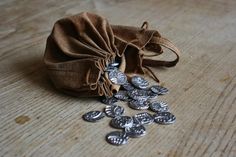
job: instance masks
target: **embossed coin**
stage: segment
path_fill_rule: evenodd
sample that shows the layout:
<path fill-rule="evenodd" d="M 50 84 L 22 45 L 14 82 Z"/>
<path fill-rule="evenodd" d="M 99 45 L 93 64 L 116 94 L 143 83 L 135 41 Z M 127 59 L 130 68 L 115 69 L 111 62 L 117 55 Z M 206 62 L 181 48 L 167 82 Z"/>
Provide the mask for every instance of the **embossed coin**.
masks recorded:
<path fill-rule="evenodd" d="M 176 118 L 172 113 L 168 112 L 159 112 L 153 115 L 155 122 L 159 124 L 163 124 L 165 125 L 167 124 L 171 124 L 175 122 L 176 120 Z"/>
<path fill-rule="evenodd" d="M 132 117 L 133 121 L 133 123 L 132 127 L 137 127 L 141 125 L 141 123 L 134 117 Z"/>
<path fill-rule="evenodd" d="M 114 105 L 118 100 L 116 98 L 112 97 L 106 97 L 102 98 L 101 102 L 107 105 Z"/>
<path fill-rule="evenodd" d="M 143 113 L 139 113 L 135 115 L 134 114 L 134 118 L 135 118 L 139 121 L 141 125 L 148 124 L 149 124 L 153 123 L 154 119 L 152 116 L 153 115 L 148 114 L 150 113 L 144 112 Z"/>
<path fill-rule="evenodd" d="M 168 93 L 168 89 L 164 87 L 157 85 L 155 85 L 151 87 L 150 86 L 150 90 L 155 93 L 159 95 L 163 95 Z"/>
<path fill-rule="evenodd" d="M 159 95 L 149 90 L 147 91 L 146 91 L 148 96 L 149 96 L 150 99 L 158 98 L 156 97 Z"/>
<path fill-rule="evenodd" d="M 110 72 L 116 70 L 118 70 L 118 68 L 113 66 L 107 66 L 105 69 L 105 71 Z"/>
<path fill-rule="evenodd" d="M 129 104 L 128 104 L 130 108 L 138 110 L 144 110 L 149 108 L 149 102 L 147 101 L 142 101 L 133 100 L 129 101 Z"/>
<path fill-rule="evenodd" d="M 142 89 L 146 89 L 149 85 L 148 81 L 143 78 L 144 77 L 137 76 L 133 76 L 131 79 L 131 83 L 136 87 Z"/>
<path fill-rule="evenodd" d="M 157 112 L 168 112 L 169 110 L 168 104 L 166 102 L 162 101 L 157 101 L 150 103 L 149 106 L 152 111 Z"/>
<path fill-rule="evenodd" d="M 128 82 L 127 82 L 121 86 L 125 89 L 125 90 L 130 91 L 134 89 L 136 89 Z"/>
<path fill-rule="evenodd" d="M 118 92 L 114 94 L 114 97 L 120 100 L 124 101 L 128 101 L 129 97 L 127 93 L 127 91 L 121 90 L 118 91 Z"/>
<path fill-rule="evenodd" d="M 109 71 L 108 76 L 111 82 L 115 84 L 121 85 L 126 83 L 127 82 L 127 78 L 125 74 L 118 70 L 111 70 L 113 71 Z"/>
<path fill-rule="evenodd" d="M 103 118 L 104 118 L 105 114 L 103 112 L 99 111 L 91 111 L 83 115 L 83 119 L 90 122 L 95 122 Z"/>
<path fill-rule="evenodd" d="M 105 112 L 108 117 L 112 117 L 113 118 L 119 116 L 121 116 L 124 112 L 124 108 L 120 106 L 116 105 L 111 105 L 113 106 L 106 106 L 105 111 Z"/>
<path fill-rule="evenodd" d="M 111 120 L 111 126 L 116 127 L 114 128 L 119 128 L 132 127 L 133 121 L 133 119 L 131 117 L 127 116 L 119 116 L 121 117 L 116 117 Z"/>
<path fill-rule="evenodd" d="M 125 131 L 128 136 L 132 138 L 140 137 L 145 135 L 146 134 L 146 130 L 144 126 L 142 125 L 135 127 L 125 128 Z"/>
<path fill-rule="evenodd" d="M 141 101 L 142 102 L 147 100 L 148 98 L 149 100 L 149 96 L 147 95 L 147 91 L 138 89 L 135 89 L 127 92 L 128 96 L 135 100 Z"/>
<path fill-rule="evenodd" d="M 111 144 L 115 145 L 119 146 L 117 145 L 122 145 L 127 143 L 129 138 L 125 132 L 117 131 L 112 131 L 114 132 L 109 132 L 111 133 L 107 134 L 106 138 L 107 142 Z"/>

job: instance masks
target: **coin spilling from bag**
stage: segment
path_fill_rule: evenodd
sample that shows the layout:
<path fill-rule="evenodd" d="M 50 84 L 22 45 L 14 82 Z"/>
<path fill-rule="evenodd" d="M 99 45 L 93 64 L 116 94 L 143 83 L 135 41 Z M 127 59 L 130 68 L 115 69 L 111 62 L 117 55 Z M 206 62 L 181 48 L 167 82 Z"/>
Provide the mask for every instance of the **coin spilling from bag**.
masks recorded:
<path fill-rule="evenodd" d="M 128 82 L 126 75 L 120 71 L 119 71 L 117 67 L 119 63 L 114 62 L 106 67 L 109 78 L 112 83 L 116 84 L 121 85 L 121 89 L 111 97 L 105 97 L 100 101 L 106 105 L 103 111 L 91 111 L 83 115 L 84 120 L 91 122 L 96 122 L 100 120 L 106 116 L 112 118 L 110 124 L 113 128 L 120 129 L 120 131 L 114 131 L 107 134 L 106 138 L 107 142 L 113 145 L 123 145 L 128 143 L 129 138 L 133 138 L 142 137 L 147 134 L 145 126 L 154 123 L 158 124 L 167 125 L 174 123 L 176 120 L 176 118 L 170 111 L 167 103 L 156 98 L 160 95 L 164 95 L 168 93 L 168 89 L 164 87 L 158 85 L 154 85 L 149 88 L 149 82 L 142 77 L 137 75 L 132 77 L 130 82 Z M 126 104 L 132 109 L 139 110 L 149 110 L 155 113 L 152 114 L 145 112 L 138 113 L 132 116 L 128 116 L 124 115 L 125 111 L 124 107 L 120 106 L 116 104 L 118 101 L 122 101 Z"/>
<path fill-rule="evenodd" d="M 112 97 L 116 93 L 114 98 L 124 101 L 135 99 L 130 106 L 141 109 L 147 108 L 148 105 L 138 106 L 148 99 L 153 99 L 160 95 L 166 94 L 168 90 L 159 86 L 155 86 L 149 87 L 149 82 L 138 76 L 134 76 L 128 83 L 126 74 L 146 75 L 152 77 L 156 82 L 160 82 L 151 68 L 160 67 L 173 67 L 179 62 L 179 50 L 172 42 L 161 35 L 157 30 L 149 29 L 149 24 L 145 20 L 141 27 L 117 25 L 110 24 L 108 20 L 104 17 L 93 13 L 83 12 L 82 13 L 60 19 L 56 21 L 50 34 L 47 39 L 45 53 L 43 59 L 47 69 L 48 74 L 54 86 L 59 90 L 67 94 L 79 97 L 96 97 L 101 96 Z M 166 59 L 170 57 L 157 58 L 157 56 L 162 55 L 165 51 L 173 55 L 172 60 Z M 112 99 L 105 100 L 110 104 L 116 100 Z M 118 91 L 121 84 L 125 91 Z"/>
<path fill-rule="evenodd" d="M 159 95 L 164 95 L 168 93 L 168 89 L 159 85 L 155 85 L 151 86 L 148 81 L 138 75 L 145 75 L 149 76 L 159 83 L 159 80 L 151 68 L 160 67 L 173 67 L 178 63 L 180 51 L 172 42 L 161 35 L 157 30 L 148 29 L 149 24 L 145 20 L 141 27 L 117 25 L 110 24 L 106 18 L 102 16 L 87 12 L 82 12 L 79 14 L 66 17 L 56 21 L 50 34 L 47 39 L 45 51 L 43 59 L 49 76 L 54 86 L 59 90 L 67 94 L 79 97 L 104 97 L 101 102 L 106 105 L 103 111 L 95 110 L 87 113 L 83 115 L 83 119 L 92 123 L 98 122 L 107 116 L 111 119 L 110 125 L 115 128 L 120 130 L 109 133 L 106 138 L 109 143 L 115 145 L 122 145 L 128 143 L 129 138 L 143 137 L 147 132 L 145 126 L 153 123 L 165 125 L 174 123 L 176 118 L 170 111 L 167 103 L 159 100 Z M 130 116 L 125 114 L 125 107 L 117 104 L 118 100 L 122 102 L 132 109 L 143 112 Z M 175 57 L 171 60 L 163 58 L 155 58 L 165 52 L 171 52 Z M 136 75 L 130 78 L 129 74 Z"/>

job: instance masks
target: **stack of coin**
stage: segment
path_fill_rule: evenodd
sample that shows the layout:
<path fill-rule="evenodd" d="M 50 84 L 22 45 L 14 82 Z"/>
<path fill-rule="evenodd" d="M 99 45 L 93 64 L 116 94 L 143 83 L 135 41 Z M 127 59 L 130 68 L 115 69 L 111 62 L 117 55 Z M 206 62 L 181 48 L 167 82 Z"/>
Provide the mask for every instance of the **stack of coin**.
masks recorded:
<path fill-rule="evenodd" d="M 112 62 L 106 67 L 106 71 L 111 82 L 115 84 L 121 85 L 121 89 L 111 97 L 107 97 L 103 98 L 101 102 L 106 105 L 104 111 L 91 111 L 83 115 L 84 120 L 91 122 L 96 122 L 105 117 L 105 116 L 112 118 L 110 124 L 113 127 L 117 129 L 122 129 L 119 131 L 114 131 L 107 134 L 106 139 L 108 143 L 115 145 L 120 145 L 127 144 L 129 138 L 135 138 L 144 136 L 146 134 L 146 130 L 145 125 L 151 124 L 154 122 L 158 124 L 166 125 L 174 123 L 176 121 L 176 117 L 171 113 L 170 114 L 169 108 L 167 103 L 158 99 L 157 96 L 168 94 L 168 89 L 164 87 L 157 85 L 149 86 L 149 82 L 140 76 L 133 76 L 130 82 L 128 82 L 126 75 L 120 71 L 117 67 L 119 66 L 119 62 Z M 128 105 L 129 107 L 136 110 L 150 110 L 154 112 L 153 115 L 147 112 L 142 112 L 132 116 L 124 116 L 125 109 L 123 107 L 116 104 L 119 100 L 129 104 Z"/>

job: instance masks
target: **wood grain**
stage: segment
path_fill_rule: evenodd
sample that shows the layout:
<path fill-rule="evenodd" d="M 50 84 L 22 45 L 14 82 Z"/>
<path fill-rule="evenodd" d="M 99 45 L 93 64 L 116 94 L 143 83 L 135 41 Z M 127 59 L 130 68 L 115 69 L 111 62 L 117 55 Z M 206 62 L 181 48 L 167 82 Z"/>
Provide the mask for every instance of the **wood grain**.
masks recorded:
<path fill-rule="evenodd" d="M 236 157 L 236 151 L 236 45 L 236 9 L 236 2 L 232 0 L 225 1 L 221 0 L 198 1 L 190 0 L 168 0 L 164 1 L 158 0 L 127 0 L 112 0 L 90 0 L 86 1 L 70 0 L 59 1 L 1 0 L 0 5 L 0 75 L 0 157 L 61 157 L 78 157 L 90 157 L 94 156 L 103 157 L 132 157 L 136 156 L 161 157 Z M 152 125 L 147 128 L 148 134 L 143 138 L 131 139 L 128 145 L 117 147 L 107 144 L 104 138 L 107 133 L 113 129 L 109 127 L 109 118 L 94 124 L 84 122 L 80 117 L 86 112 L 92 110 L 102 110 L 104 106 L 95 99 L 77 98 L 65 95 L 55 90 L 47 76 L 42 59 L 45 47 L 46 39 L 50 32 L 55 21 L 63 17 L 73 15 L 83 11 L 90 11 L 107 17 L 110 23 L 126 25 L 141 26 L 143 21 L 149 21 L 151 29 L 158 29 L 162 35 L 173 41 L 182 51 L 180 63 L 175 67 L 167 69 L 153 69 L 163 84 L 171 90 L 170 94 L 162 97 L 161 99 L 169 102 L 171 110 L 177 116 L 177 122 L 173 125 L 168 126 Z M 124 105 L 127 115 L 131 115 L 136 112 Z M 21 124 L 16 123 L 16 118 L 20 119 Z"/>

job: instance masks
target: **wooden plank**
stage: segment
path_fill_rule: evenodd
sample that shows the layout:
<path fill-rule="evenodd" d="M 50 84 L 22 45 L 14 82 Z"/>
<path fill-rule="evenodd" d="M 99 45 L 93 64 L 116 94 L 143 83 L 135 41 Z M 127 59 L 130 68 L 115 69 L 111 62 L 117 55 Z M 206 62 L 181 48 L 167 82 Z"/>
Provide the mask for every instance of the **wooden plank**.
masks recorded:
<path fill-rule="evenodd" d="M 72 157 L 77 156 L 89 157 L 93 156 L 114 157 L 125 156 L 123 157 L 144 156 L 154 157 L 161 156 L 175 157 L 186 156 L 197 156 L 232 157 L 236 156 L 236 101 L 236 56 L 235 52 L 236 34 L 235 30 L 236 26 L 236 4 L 233 0 L 225 1 L 214 0 L 206 1 L 181 0 L 175 1 L 146 0 L 113 1 L 104 0 L 98 1 L 79 1 L 75 0 L 56 2 L 51 0 L 45 1 L 31 1 L 1 0 L 0 5 L 1 12 L 0 31 L 0 114 L 1 118 L 0 125 L 0 156 L 8 157 L 17 156 L 21 157 L 56 156 Z M 171 90 L 170 94 L 162 97 L 161 99 L 169 102 L 171 110 L 177 117 L 177 122 L 173 125 L 168 126 L 152 125 L 147 127 L 147 134 L 144 138 L 131 139 L 127 145 L 119 147 L 110 146 L 104 139 L 108 132 L 114 130 L 110 127 L 108 118 L 94 124 L 84 122 L 81 117 L 86 112 L 92 110 L 101 110 L 105 107 L 95 99 L 77 98 L 65 95 L 55 90 L 47 76 L 42 60 L 46 39 L 50 32 L 55 21 L 62 17 L 73 15 L 82 11 L 89 11 L 106 16 L 111 23 L 116 24 L 139 26 L 145 21 L 149 21 L 151 29 L 158 29 L 161 34 L 175 42 L 182 52 L 180 62 L 176 67 L 168 69 L 153 69 L 164 85 Z M 124 105 L 127 115 L 132 115 L 137 112 Z"/>

